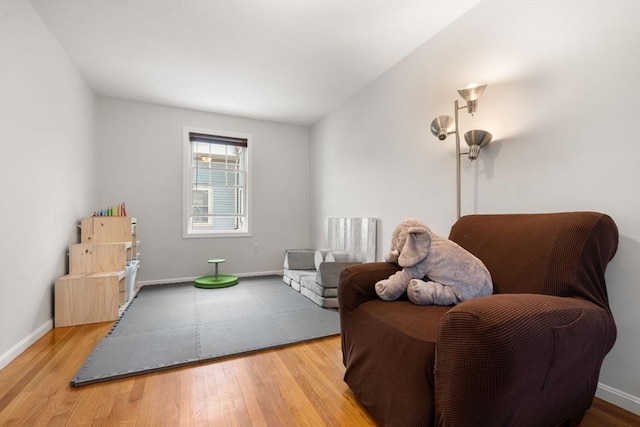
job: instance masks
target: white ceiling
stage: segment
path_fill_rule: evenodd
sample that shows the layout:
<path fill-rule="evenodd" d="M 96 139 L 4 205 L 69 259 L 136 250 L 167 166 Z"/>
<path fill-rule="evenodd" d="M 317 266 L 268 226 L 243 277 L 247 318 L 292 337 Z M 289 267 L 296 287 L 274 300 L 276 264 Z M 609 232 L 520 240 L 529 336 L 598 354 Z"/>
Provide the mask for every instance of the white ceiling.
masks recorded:
<path fill-rule="evenodd" d="M 96 94 L 145 102 L 303 125 L 312 124 L 340 105 L 389 68 L 476 4 L 480 0 L 261 0 L 29 0 Z"/>

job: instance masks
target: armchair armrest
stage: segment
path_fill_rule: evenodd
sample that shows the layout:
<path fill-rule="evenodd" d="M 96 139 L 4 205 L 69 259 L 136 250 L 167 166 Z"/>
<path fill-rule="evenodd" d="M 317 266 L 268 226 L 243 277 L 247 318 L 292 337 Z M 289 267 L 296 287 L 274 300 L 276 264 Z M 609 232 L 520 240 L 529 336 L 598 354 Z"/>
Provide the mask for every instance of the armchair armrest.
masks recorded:
<path fill-rule="evenodd" d="M 589 407 L 596 388 L 601 363 L 615 341 L 616 331 L 614 321 L 606 310 L 586 300 L 534 294 L 501 294 L 469 300 L 454 307 L 443 316 L 438 335 L 435 369 L 436 425 L 516 425 L 527 426 L 556 425 L 572 419 L 579 419 Z"/>
<path fill-rule="evenodd" d="M 366 263 L 354 265 L 342 270 L 339 280 L 338 291 L 339 308 L 341 317 L 355 310 L 361 303 L 378 298 L 375 289 L 375 284 L 380 280 L 387 278 L 401 269 L 394 264 L 383 262 L 377 262 L 375 263 Z"/>

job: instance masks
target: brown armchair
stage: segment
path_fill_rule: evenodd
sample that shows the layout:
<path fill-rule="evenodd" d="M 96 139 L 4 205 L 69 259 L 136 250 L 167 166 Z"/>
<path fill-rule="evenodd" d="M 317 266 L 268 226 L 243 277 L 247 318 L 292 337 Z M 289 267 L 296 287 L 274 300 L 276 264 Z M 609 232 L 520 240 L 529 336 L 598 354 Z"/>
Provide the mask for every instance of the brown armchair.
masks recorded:
<path fill-rule="evenodd" d="M 396 272 L 400 267 L 386 263 L 369 263 L 349 267 L 342 272 L 338 290 L 342 335 L 343 360 L 346 367 L 345 380 L 359 400 L 382 426 L 536 426 L 578 425 L 593 399 L 602 361 L 615 342 L 616 328 L 609 308 L 604 276 L 606 267 L 616 252 L 618 240 L 617 226 L 609 216 L 591 212 L 544 214 L 471 215 L 463 217 L 454 224 L 449 237 L 482 260 L 492 274 L 495 295 L 473 299 L 452 307 L 415 305 L 406 299 L 389 302 L 377 298 L 373 284 Z"/>

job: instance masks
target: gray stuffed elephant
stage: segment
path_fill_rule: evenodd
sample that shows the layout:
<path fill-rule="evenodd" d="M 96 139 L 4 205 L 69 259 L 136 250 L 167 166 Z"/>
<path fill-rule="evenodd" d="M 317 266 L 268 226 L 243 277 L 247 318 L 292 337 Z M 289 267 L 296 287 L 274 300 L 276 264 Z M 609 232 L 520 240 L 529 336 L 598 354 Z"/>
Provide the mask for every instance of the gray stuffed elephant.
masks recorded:
<path fill-rule="evenodd" d="M 413 303 L 421 305 L 453 305 L 471 298 L 493 294 L 493 287 L 490 274 L 482 261 L 452 241 L 441 237 L 430 231 L 428 227 L 418 219 L 411 218 L 403 221 L 394 231 L 391 244 L 391 250 L 385 256 L 385 261 L 398 264 L 403 269 L 386 279 L 377 282 L 375 286 L 376 292 L 381 299 L 390 301 L 398 298 L 406 291 L 409 298 Z"/>

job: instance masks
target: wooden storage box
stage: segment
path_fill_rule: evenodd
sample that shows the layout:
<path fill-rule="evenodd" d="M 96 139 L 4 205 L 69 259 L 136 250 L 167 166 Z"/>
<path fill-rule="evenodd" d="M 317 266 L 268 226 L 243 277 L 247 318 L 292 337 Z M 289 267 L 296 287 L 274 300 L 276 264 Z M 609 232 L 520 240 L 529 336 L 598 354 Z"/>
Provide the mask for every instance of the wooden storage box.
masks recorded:
<path fill-rule="evenodd" d="M 125 287 L 125 270 L 115 272 L 97 273 L 69 274 L 56 280 L 54 294 L 54 309 L 55 327 L 60 327 L 102 322 L 117 320 L 119 313 L 119 306 L 124 303 Z"/>
<path fill-rule="evenodd" d="M 81 243 L 70 246 L 69 274 L 76 274 L 98 272 L 111 272 L 125 270 L 126 262 L 131 259 L 132 250 L 132 246 L 131 242 L 122 242 L 120 243 Z"/>
<path fill-rule="evenodd" d="M 86 217 L 81 220 L 81 243 L 110 243 L 132 241 L 132 235 L 135 234 L 136 219 L 131 217 Z"/>

